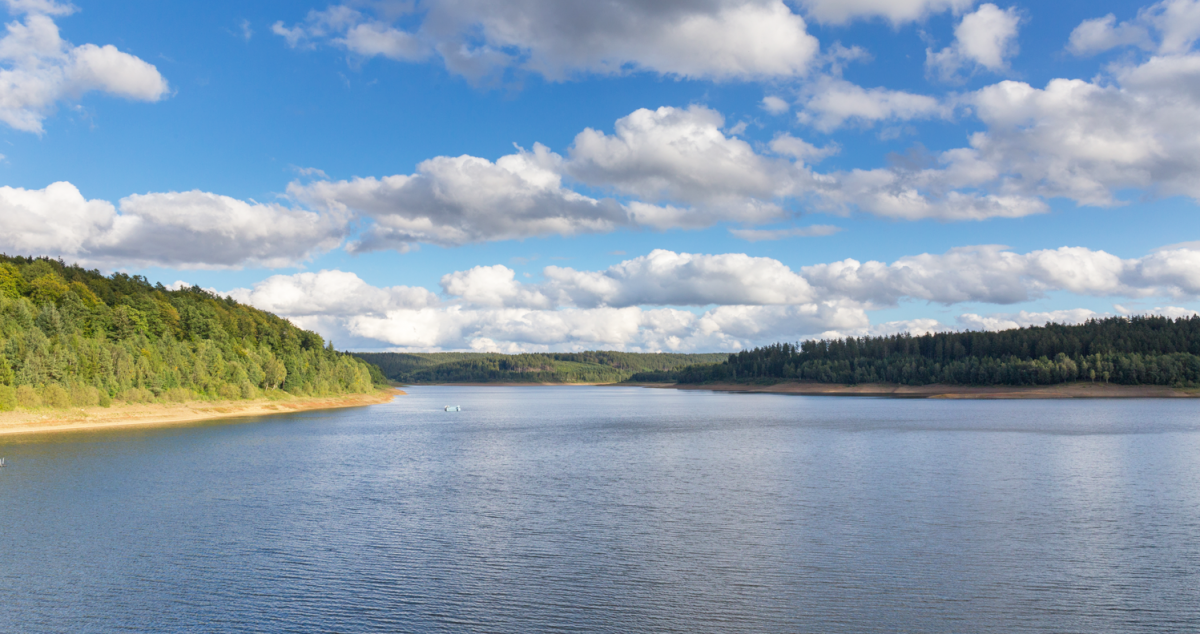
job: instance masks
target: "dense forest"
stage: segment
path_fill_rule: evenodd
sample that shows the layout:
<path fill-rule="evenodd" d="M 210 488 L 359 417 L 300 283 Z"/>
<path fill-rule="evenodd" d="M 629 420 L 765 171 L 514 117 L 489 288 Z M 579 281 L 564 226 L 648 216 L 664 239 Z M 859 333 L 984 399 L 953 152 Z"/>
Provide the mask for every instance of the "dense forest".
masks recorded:
<path fill-rule="evenodd" d="M 432 383 L 476 383 L 499 382 L 544 383 L 599 383 L 620 382 L 639 372 L 664 372 L 699 363 L 715 363 L 725 359 L 728 353 L 707 354 L 634 353 L 606 351 L 574 353 L 549 353 L 508 355 L 496 353 L 355 353 L 361 359 L 378 366 L 386 377 L 394 381 L 413 384 Z"/>
<path fill-rule="evenodd" d="M 108 405 L 114 400 L 129 402 L 180 401 L 195 399 L 244 399 L 276 395 L 328 395 L 366 392 L 385 380 L 376 368 L 329 346 L 317 334 L 299 329 L 281 318 L 194 287 L 171 291 L 142 277 L 117 273 L 106 277 L 99 272 L 49 259 L 0 256 L 0 409 Z"/>
<path fill-rule="evenodd" d="M 691 366 L 670 372 L 644 373 L 630 377 L 634 381 L 677 381 L 684 384 L 723 381 L 749 382 L 795 380 L 848 384 L 867 383 L 985 385 L 1044 385 L 1080 381 L 1138 385 L 1200 386 L 1200 317 L 1172 319 L 1154 316 L 1094 320 L 1071 326 L 1055 324 L 996 332 L 950 332 L 917 336 L 905 335 L 806 341 L 796 345 L 784 343 L 731 354 L 723 363 Z"/>

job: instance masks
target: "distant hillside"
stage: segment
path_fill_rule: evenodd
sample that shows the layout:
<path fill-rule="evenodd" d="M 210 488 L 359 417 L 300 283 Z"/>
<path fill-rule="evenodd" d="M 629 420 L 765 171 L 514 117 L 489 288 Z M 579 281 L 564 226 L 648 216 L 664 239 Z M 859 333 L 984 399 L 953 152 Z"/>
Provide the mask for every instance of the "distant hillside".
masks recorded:
<path fill-rule="evenodd" d="M 843 384 L 876 383 L 974 385 L 1046 385 L 1082 381 L 1131 385 L 1200 386 L 1200 317 L 1173 319 L 1154 316 L 1092 320 L 1080 325 L 1056 324 L 995 332 L 951 332 L 918 336 L 902 335 L 784 343 L 735 353 L 719 364 L 696 365 L 664 373 L 644 373 L 631 378 L 636 381 L 675 381 L 686 383 L 799 380 Z"/>
<path fill-rule="evenodd" d="M 0 256 L 0 411 L 16 407 L 109 405 L 114 399 L 130 402 L 179 401 L 199 398 L 244 399 L 281 392 L 316 396 L 373 391 L 375 382 L 384 382 L 377 370 L 352 356 L 334 351 L 315 333 L 299 329 L 284 319 L 194 287 L 173 291 L 139 277 L 117 273 L 110 276 L 54 260 Z"/>
<path fill-rule="evenodd" d="M 719 362 L 728 358 L 728 353 L 702 354 L 638 353 L 598 351 L 594 352 L 503 355 L 496 353 L 354 353 L 360 358 L 379 367 L 387 378 L 397 382 L 410 384 L 514 382 L 529 383 L 595 383 L 620 382 L 639 372 L 666 372 L 689 365 Z"/>

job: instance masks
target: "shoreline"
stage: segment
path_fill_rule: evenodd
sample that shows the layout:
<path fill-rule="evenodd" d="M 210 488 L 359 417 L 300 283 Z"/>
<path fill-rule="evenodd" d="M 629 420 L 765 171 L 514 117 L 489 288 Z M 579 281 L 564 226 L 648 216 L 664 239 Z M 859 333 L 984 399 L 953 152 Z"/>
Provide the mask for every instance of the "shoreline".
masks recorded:
<path fill-rule="evenodd" d="M 171 426 L 225 419 L 262 416 L 373 405 L 390 402 L 395 396 L 406 394 L 401 389 L 390 388 L 366 394 L 354 394 L 330 397 L 295 397 L 281 400 L 261 399 L 242 401 L 194 401 L 165 404 L 128 404 L 107 408 L 97 407 L 75 408 L 63 410 L 19 410 L 0 413 L 0 437 L 26 434 L 88 431 L 115 428 Z"/>
<path fill-rule="evenodd" d="M 1042 386 L 965 386 L 937 384 L 920 386 L 908 386 L 892 384 L 870 384 L 848 385 L 793 381 L 767 385 L 753 385 L 730 383 L 719 383 L 690 385 L 668 384 L 635 384 L 646 388 L 689 390 L 704 390 L 726 392 L 784 394 L 823 396 L 863 396 L 891 398 L 994 400 L 1035 399 L 1156 398 L 1200 398 L 1200 388 L 1174 388 L 1166 386 L 1133 386 L 1106 384 L 1072 383 Z"/>
<path fill-rule="evenodd" d="M 496 382 L 413 384 L 414 387 L 459 386 L 489 387 L 566 386 L 590 386 L 639 387 L 655 389 L 702 390 L 725 392 L 787 394 L 817 396 L 862 396 L 890 398 L 972 399 L 977 400 L 1130 398 L 1200 398 L 1200 388 L 1175 388 L 1167 386 L 1142 385 L 1138 386 L 1084 383 L 1080 382 L 1041 386 L 969 386 L 936 384 L 920 386 L 907 386 L 895 384 L 865 384 L 851 385 L 792 381 L 766 385 L 727 383 L 691 384 L 682 385 L 674 383 L 556 383 Z"/>
<path fill-rule="evenodd" d="M 537 382 L 521 382 L 506 381 L 502 382 L 463 382 L 429 383 L 401 384 L 407 387 L 439 387 L 443 386 L 454 387 L 546 387 L 569 386 L 610 386 L 625 385 L 620 383 L 603 382 L 593 383 L 559 383 Z"/>

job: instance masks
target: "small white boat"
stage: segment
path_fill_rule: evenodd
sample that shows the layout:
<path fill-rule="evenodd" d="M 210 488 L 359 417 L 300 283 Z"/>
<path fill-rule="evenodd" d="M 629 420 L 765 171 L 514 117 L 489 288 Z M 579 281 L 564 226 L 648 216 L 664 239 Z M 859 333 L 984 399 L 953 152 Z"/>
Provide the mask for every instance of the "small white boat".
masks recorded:
<path fill-rule="evenodd" d="M 6 465 L 5 464 L 4 458 L 0 458 L 0 468 L 2 468 Z"/>
<path fill-rule="evenodd" d="M 444 408 L 446 412 L 461 412 L 461 407 L 457 405 L 449 405 Z"/>

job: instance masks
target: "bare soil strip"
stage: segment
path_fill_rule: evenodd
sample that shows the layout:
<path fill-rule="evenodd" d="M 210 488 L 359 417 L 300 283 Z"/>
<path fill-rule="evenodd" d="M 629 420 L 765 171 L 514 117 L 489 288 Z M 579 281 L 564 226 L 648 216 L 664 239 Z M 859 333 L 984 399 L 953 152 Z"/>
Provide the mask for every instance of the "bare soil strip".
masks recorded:
<path fill-rule="evenodd" d="M 185 424 L 218 419 L 261 416 L 305 411 L 365 406 L 390 402 L 394 397 L 406 393 L 397 389 L 388 389 L 368 394 L 358 394 L 330 397 L 296 397 L 278 400 L 264 399 L 240 401 L 195 401 L 173 404 L 115 404 L 111 408 L 93 407 L 56 410 L 45 409 L 19 410 L 0 413 L 0 435 L 55 432 L 66 432 L 135 426 L 155 426 Z"/>
<path fill-rule="evenodd" d="M 783 382 L 771 385 L 753 385 L 729 383 L 719 383 L 695 385 L 663 384 L 642 384 L 647 387 L 734 392 L 840 396 L 870 396 L 900 398 L 983 399 L 1063 399 L 1086 398 L 1200 398 L 1200 388 L 1175 388 L 1164 386 L 1133 386 L 1085 383 L 1074 383 L 1046 386 L 967 386 L 945 385 L 906 386 L 891 384 L 869 384 L 847 385 L 806 382 Z"/>

